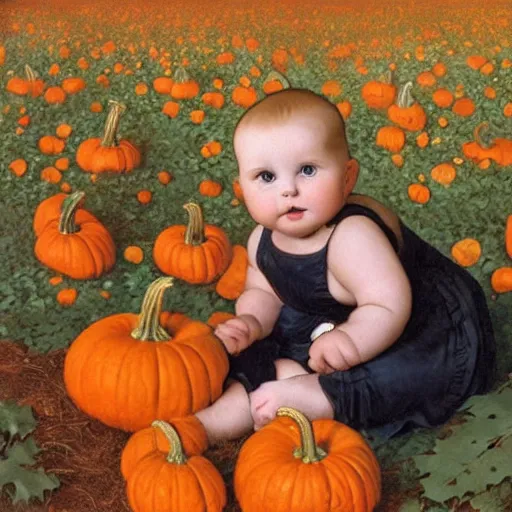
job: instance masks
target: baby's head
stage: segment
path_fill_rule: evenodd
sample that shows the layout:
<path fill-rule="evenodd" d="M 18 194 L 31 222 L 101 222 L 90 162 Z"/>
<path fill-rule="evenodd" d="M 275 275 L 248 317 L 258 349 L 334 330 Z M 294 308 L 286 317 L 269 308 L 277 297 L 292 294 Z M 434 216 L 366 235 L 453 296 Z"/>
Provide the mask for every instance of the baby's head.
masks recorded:
<path fill-rule="evenodd" d="M 287 89 L 269 95 L 248 109 L 239 120 L 233 138 L 235 154 L 238 162 L 240 182 L 249 213 L 260 224 L 283 231 L 288 230 L 291 236 L 306 236 L 332 218 L 343 205 L 354 186 L 357 178 L 357 164 L 350 157 L 343 118 L 336 107 L 326 99 L 306 89 Z M 285 215 L 288 208 L 303 209 L 305 213 L 292 215 Z M 287 227 L 282 219 L 292 220 L 291 230 Z"/>

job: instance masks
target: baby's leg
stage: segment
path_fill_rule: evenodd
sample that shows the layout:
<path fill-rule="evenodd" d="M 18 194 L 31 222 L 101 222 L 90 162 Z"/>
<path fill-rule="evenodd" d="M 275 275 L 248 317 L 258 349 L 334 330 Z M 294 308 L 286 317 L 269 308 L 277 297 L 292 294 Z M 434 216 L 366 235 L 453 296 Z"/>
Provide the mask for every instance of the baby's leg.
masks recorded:
<path fill-rule="evenodd" d="M 277 371 L 277 380 L 264 383 L 250 394 L 250 409 L 256 430 L 270 421 L 275 417 L 278 408 L 284 406 L 292 407 L 299 410 L 311 420 L 322 418 L 334 418 L 334 410 L 329 400 L 319 384 L 318 374 L 308 374 L 303 367 L 294 361 L 287 359 L 280 359 L 275 362 Z"/>
<path fill-rule="evenodd" d="M 238 382 L 233 381 L 219 399 L 207 408 L 196 413 L 196 416 L 203 425 L 208 435 L 209 444 L 214 444 L 219 441 L 236 439 L 241 437 L 253 429 L 253 420 L 251 414 L 248 395 L 243 385 Z"/>

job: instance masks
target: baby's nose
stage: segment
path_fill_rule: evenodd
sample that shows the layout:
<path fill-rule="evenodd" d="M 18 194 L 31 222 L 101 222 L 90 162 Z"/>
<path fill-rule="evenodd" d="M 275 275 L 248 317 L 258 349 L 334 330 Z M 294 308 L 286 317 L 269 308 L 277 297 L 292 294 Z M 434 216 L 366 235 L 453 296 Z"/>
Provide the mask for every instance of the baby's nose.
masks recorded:
<path fill-rule="evenodd" d="M 298 191 L 294 181 L 287 183 L 283 185 L 282 192 L 283 197 L 288 197 L 297 195 Z"/>

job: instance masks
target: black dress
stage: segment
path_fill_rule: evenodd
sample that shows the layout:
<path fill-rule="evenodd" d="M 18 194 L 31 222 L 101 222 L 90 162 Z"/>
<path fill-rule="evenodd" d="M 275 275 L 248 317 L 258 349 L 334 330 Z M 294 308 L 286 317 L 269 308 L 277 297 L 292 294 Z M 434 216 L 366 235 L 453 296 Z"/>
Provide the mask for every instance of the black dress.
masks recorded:
<path fill-rule="evenodd" d="M 469 396 L 489 391 L 495 377 L 495 341 L 485 297 L 479 284 L 467 271 L 442 254 L 400 222 L 404 244 L 399 251 L 395 235 L 373 210 L 357 204 L 347 204 L 328 224 L 333 225 L 352 215 L 364 215 L 378 224 L 393 245 L 409 279 L 413 295 L 411 316 L 400 338 L 388 349 L 373 359 L 352 368 L 319 377 L 319 383 L 334 408 L 335 419 L 355 428 L 381 427 L 381 434 L 389 438 L 407 426 L 432 426 L 444 423 Z M 322 322 L 343 323 L 355 307 L 338 303 L 327 290 L 327 243 L 323 249 L 312 254 L 296 255 L 281 251 L 271 241 L 271 231 L 265 228 L 262 233 L 256 256 L 257 265 L 284 304 L 274 329 L 268 337 L 255 342 L 237 357 L 231 357 L 230 377 L 239 380 L 249 393 L 264 382 L 276 379 L 275 359 L 290 358 L 300 363 L 307 371 L 312 372 L 307 365 L 311 331 Z"/>

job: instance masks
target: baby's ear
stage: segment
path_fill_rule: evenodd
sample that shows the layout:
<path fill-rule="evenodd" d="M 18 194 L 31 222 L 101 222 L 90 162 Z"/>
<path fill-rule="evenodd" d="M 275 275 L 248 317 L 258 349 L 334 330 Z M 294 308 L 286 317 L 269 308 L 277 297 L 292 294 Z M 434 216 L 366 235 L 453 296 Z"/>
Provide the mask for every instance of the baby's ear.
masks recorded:
<path fill-rule="evenodd" d="M 359 165 L 356 159 L 352 158 L 346 163 L 345 182 L 345 190 L 347 195 L 351 193 L 357 181 L 359 170 Z"/>

